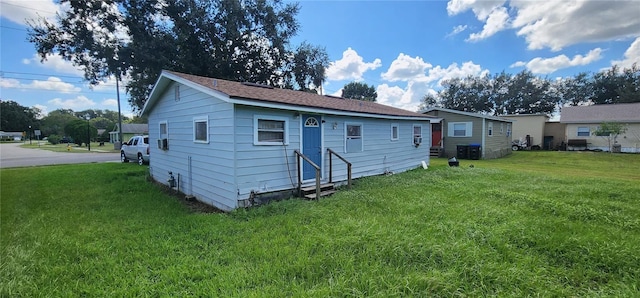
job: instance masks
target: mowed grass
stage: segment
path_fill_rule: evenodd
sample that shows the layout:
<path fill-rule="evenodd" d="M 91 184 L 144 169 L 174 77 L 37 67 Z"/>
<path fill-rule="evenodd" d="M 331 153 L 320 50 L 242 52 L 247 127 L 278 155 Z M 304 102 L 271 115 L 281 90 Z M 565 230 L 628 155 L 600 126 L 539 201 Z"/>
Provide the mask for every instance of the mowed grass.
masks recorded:
<path fill-rule="evenodd" d="M 517 152 L 509 158 L 487 161 L 462 161 L 460 168 L 448 168 L 445 159 L 432 160 L 430 169 L 357 180 L 353 188 L 319 201 L 287 200 L 227 214 L 192 213 L 183 204 L 146 180 L 146 168 L 123 164 L 90 164 L 1 170 L 1 223 L 0 296 L 217 296 L 221 297 L 344 296 L 369 297 L 412 296 L 587 296 L 639 297 L 640 291 L 640 155 L 573 152 Z"/>
<path fill-rule="evenodd" d="M 91 142 L 91 150 L 90 152 L 86 146 L 79 146 L 76 144 L 67 144 L 63 143 L 59 144 L 52 144 L 45 141 L 39 141 L 40 143 L 39 145 L 37 141 L 33 141 L 31 144 L 27 141 L 20 145 L 22 148 L 37 149 L 46 150 L 56 152 L 88 153 L 116 153 L 120 150 L 115 150 L 113 144 L 106 142 L 104 146 L 99 146 L 100 143 L 96 142 Z"/>

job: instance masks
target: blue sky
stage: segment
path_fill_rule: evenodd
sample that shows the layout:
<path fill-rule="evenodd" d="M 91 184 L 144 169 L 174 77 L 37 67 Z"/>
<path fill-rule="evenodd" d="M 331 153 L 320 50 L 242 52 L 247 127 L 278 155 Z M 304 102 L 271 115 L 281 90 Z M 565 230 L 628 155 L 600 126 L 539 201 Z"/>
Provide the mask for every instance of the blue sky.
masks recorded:
<path fill-rule="evenodd" d="M 634 62 L 640 64 L 640 1 L 533 1 L 475 0 L 417 1 L 301 1 L 298 17 L 301 29 L 292 45 L 305 41 L 326 47 L 331 62 L 323 88 L 325 94 L 339 95 L 343 86 L 352 81 L 359 81 L 375 86 L 378 93 L 378 102 L 410 110 L 416 110 L 423 95 L 439 91 L 441 81 L 449 78 L 502 72 L 515 73 L 527 69 L 539 76 L 553 79 L 571 76 L 583 71 L 596 72 L 614 65 L 630 67 Z M 26 41 L 26 26 L 24 20 L 39 15 L 49 17 L 60 8 L 50 0 L 0 0 L 0 75 L 0 99 L 13 100 L 24 106 L 35 106 L 46 112 L 62 108 L 75 110 L 94 109 L 117 110 L 115 83 L 112 79 L 92 89 L 82 81 L 82 72 L 54 55 L 42 64 L 36 55 L 34 47 Z M 122 111 L 131 114 L 126 95 L 121 92 Z"/>

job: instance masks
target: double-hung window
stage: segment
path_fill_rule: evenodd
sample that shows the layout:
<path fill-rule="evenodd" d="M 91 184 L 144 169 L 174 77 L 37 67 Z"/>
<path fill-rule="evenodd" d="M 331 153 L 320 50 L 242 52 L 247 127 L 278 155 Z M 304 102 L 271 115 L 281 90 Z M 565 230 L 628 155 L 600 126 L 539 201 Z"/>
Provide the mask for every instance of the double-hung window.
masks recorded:
<path fill-rule="evenodd" d="M 159 124 L 159 139 L 168 139 L 168 125 L 167 121 L 160 121 Z"/>
<path fill-rule="evenodd" d="M 394 141 L 399 139 L 399 126 L 397 123 L 393 123 L 392 125 L 391 123 L 391 140 Z"/>
<path fill-rule="evenodd" d="M 589 127 L 578 127 L 577 130 L 577 136 L 587 137 L 590 136 L 590 131 Z"/>
<path fill-rule="evenodd" d="M 422 143 L 422 126 L 418 124 L 417 124 L 413 126 L 413 140 L 412 140 L 415 145 L 418 145 Z"/>
<path fill-rule="evenodd" d="M 197 117 L 193 119 L 193 141 L 196 143 L 208 143 L 209 141 L 208 124 L 208 118 L 209 117 L 206 116 L 202 117 Z"/>
<path fill-rule="evenodd" d="M 493 122 L 488 122 L 488 136 L 493 136 Z"/>
<path fill-rule="evenodd" d="M 473 128 L 472 122 L 449 122 L 448 125 L 448 136 L 451 137 L 471 137 L 472 135 L 472 126 Z"/>
<path fill-rule="evenodd" d="M 362 130 L 363 126 L 359 123 L 346 123 L 345 128 L 346 132 L 345 133 L 345 152 L 349 153 L 354 152 L 359 152 L 363 151 L 363 139 Z"/>
<path fill-rule="evenodd" d="M 284 145 L 288 144 L 288 123 L 287 119 L 283 117 L 267 116 L 254 116 L 254 145 Z"/>

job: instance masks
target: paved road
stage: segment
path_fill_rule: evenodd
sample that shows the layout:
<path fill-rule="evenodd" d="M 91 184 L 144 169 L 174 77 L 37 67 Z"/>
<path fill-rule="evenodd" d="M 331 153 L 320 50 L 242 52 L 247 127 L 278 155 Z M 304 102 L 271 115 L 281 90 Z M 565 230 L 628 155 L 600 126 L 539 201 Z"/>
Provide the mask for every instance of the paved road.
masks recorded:
<path fill-rule="evenodd" d="M 119 162 L 120 158 L 118 153 L 84 153 L 62 152 L 55 152 L 42 149 L 32 149 L 19 147 L 22 143 L 6 143 L 0 145 L 0 168 L 35 166 L 61 164 L 93 163 L 94 162 Z"/>

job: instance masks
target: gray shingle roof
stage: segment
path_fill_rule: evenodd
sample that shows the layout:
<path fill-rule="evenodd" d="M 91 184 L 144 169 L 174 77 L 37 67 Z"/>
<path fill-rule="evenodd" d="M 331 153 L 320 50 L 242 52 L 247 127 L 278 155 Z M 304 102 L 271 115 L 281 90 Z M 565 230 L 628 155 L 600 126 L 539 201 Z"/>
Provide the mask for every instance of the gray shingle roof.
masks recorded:
<path fill-rule="evenodd" d="M 122 124 L 122 133 L 139 134 L 148 134 L 148 124 Z M 116 124 L 116 129 L 113 131 L 118 131 L 117 128 L 118 127 Z"/>
<path fill-rule="evenodd" d="M 560 120 L 561 123 L 590 123 L 611 122 L 640 123 L 640 103 L 630 103 L 628 104 L 609 104 L 585 106 L 568 106 L 562 108 Z"/>

